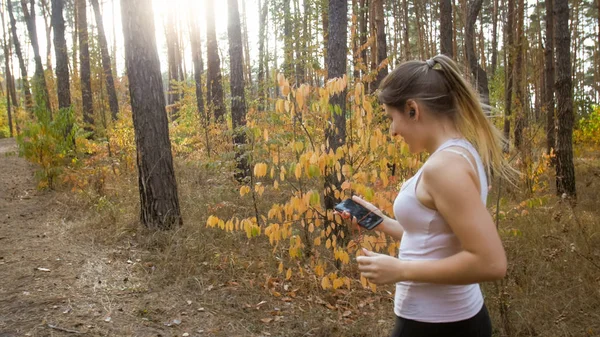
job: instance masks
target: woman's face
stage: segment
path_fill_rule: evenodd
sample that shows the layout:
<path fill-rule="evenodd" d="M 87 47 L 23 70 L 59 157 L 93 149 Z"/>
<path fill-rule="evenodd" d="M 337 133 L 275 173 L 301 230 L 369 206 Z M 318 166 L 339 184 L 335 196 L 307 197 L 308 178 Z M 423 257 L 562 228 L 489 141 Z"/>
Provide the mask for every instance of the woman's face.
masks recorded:
<path fill-rule="evenodd" d="M 384 109 L 388 117 L 391 121 L 390 130 L 390 135 L 394 137 L 398 136 L 402 137 L 405 142 L 408 146 L 411 153 L 418 153 L 424 150 L 424 138 L 425 134 L 421 124 L 418 122 L 420 115 L 419 117 L 418 107 L 413 107 L 407 104 L 406 111 L 403 112 L 394 107 L 383 104 Z M 415 112 L 411 117 L 411 110 Z"/>

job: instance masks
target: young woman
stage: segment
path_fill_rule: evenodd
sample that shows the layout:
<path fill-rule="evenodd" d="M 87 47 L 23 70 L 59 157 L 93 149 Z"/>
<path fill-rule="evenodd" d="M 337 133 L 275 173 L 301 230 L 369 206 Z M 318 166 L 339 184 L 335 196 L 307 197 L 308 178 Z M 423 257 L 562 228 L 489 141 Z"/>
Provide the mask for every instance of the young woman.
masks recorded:
<path fill-rule="evenodd" d="M 392 337 L 450 337 L 454 336 L 475 337 L 491 336 L 491 323 L 478 282 L 496 280 L 504 277 L 507 266 L 505 252 L 491 216 L 485 206 L 488 190 L 488 176 L 492 170 L 495 175 L 508 178 L 512 171 L 502 156 L 500 133 L 487 119 L 473 89 L 461 76 L 455 63 L 443 54 L 426 61 L 412 61 L 401 64 L 383 80 L 380 86 L 379 99 L 391 121 L 390 131 L 393 136 L 402 136 L 412 153 L 429 152 L 429 158 L 419 171 L 403 184 L 393 206 L 395 219 L 386 216 L 373 205 L 355 195 L 354 200 L 384 218 L 384 222 L 374 228 L 401 241 L 398 258 L 364 250 L 364 255 L 357 258 L 359 270 L 370 281 L 379 284 L 396 283 L 394 311 L 397 318 Z"/>

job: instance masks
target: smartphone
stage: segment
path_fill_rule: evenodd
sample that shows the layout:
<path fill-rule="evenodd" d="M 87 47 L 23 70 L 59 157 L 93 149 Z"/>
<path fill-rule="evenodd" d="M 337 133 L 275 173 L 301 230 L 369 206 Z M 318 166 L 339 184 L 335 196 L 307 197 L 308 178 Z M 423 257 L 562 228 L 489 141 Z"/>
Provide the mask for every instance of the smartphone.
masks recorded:
<path fill-rule="evenodd" d="M 383 222 L 383 218 L 362 206 L 351 199 L 346 199 L 334 207 L 335 210 L 341 213 L 343 212 L 347 212 L 357 219 L 358 224 L 362 227 L 370 230 L 374 228 L 382 222 Z"/>

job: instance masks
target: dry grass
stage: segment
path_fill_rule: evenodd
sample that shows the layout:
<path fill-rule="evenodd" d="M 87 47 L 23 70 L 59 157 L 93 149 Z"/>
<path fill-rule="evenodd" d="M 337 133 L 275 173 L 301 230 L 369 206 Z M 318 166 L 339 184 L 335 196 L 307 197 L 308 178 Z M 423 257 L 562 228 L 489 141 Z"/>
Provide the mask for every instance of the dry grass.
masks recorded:
<path fill-rule="evenodd" d="M 151 232 L 141 227 L 137 220 L 137 180 L 130 176 L 122 176 L 105 187 L 108 195 L 81 198 L 78 204 L 95 210 L 78 232 L 105 247 L 133 247 L 141 262 L 132 275 L 117 275 L 135 280 L 134 286 L 144 301 L 133 303 L 131 309 L 138 318 L 153 321 L 190 311 L 207 326 L 205 332 L 217 336 L 313 336 L 387 336 L 393 324 L 392 300 L 393 287 L 382 287 L 375 294 L 361 289 L 333 292 L 321 290 L 316 281 L 309 278 L 286 281 L 277 271 L 278 261 L 265 237 L 248 240 L 243 233 L 229 233 L 205 227 L 206 218 L 211 214 L 226 218 L 236 215 L 245 217 L 254 212 L 250 197 L 241 199 L 226 167 L 208 167 L 188 162 L 178 162 L 176 168 L 184 226 L 171 232 Z M 503 336 L 510 330 L 510 336 L 600 336 L 600 224 L 598 220 L 600 159 L 594 157 L 577 161 L 579 204 L 574 208 L 552 196 L 545 205 L 532 208 L 526 216 L 510 217 L 501 221 L 504 242 L 509 258 L 509 275 L 498 289 L 493 283 L 483 285 L 494 326 L 494 336 Z M 261 211 L 284 196 L 267 192 L 261 199 Z M 504 292 L 508 313 L 504 323 L 499 314 L 499 292 Z M 525 197 L 514 191 L 507 207 L 512 207 Z M 202 306 L 205 310 L 196 314 L 197 306 Z M 514 235 L 510 229 L 518 229 L 520 234 Z"/>

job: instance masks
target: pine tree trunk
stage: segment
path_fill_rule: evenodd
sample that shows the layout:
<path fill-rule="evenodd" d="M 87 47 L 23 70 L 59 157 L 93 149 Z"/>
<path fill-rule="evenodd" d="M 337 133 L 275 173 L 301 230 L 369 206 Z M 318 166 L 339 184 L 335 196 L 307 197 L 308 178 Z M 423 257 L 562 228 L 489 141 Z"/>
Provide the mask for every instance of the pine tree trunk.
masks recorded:
<path fill-rule="evenodd" d="M 72 32 L 72 67 L 73 77 L 72 75 L 73 80 L 79 78 L 78 69 L 78 62 L 77 64 L 78 56 L 78 17 L 77 10 L 78 6 L 74 5 L 73 23 Z M 73 0 L 73 2 L 75 1 L 77 0 Z"/>
<path fill-rule="evenodd" d="M 408 60 L 412 59 L 410 44 L 409 37 L 409 13 L 408 0 L 402 0 L 404 21 L 404 41 L 405 57 L 405 61 Z"/>
<path fill-rule="evenodd" d="M 182 224 L 169 135 L 164 93 L 156 42 L 153 10 L 151 0 L 128 0 L 121 2 L 121 7 L 125 52 L 125 58 L 129 84 L 137 153 L 137 161 L 140 198 L 140 221 L 149 228 L 166 230 Z"/>
<path fill-rule="evenodd" d="M 504 131 L 504 137 L 506 141 L 504 151 L 508 153 L 510 146 L 510 120 L 512 105 L 512 100 L 514 65 L 514 16 L 515 0 L 508 0 L 507 13 L 506 40 L 507 60 L 505 82 L 505 108 Z"/>
<path fill-rule="evenodd" d="M 482 103 L 489 105 L 489 93 L 487 75 L 484 69 L 478 64 L 475 49 L 475 24 L 480 11 L 481 11 L 483 0 L 473 0 L 469 7 L 469 11 L 466 22 L 466 34 L 465 38 L 466 48 L 466 54 L 470 70 L 472 74 L 472 79 L 481 97 Z"/>
<path fill-rule="evenodd" d="M 517 30 L 516 57 L 514 74 L 515 100 L 515 118 L 514 141 L 515 148 L 522 150 L 521 145 L 522 147 L 523 130 L 525 126 L 525 99 L 523 91 L 524 83 L 523 55 L 524 51 L 524 10 L 525 12 L 524 4 L 524 0 L 519 0 L 517 22 Z"/>
<path fill-rule="evenodd" d="M 7 105 L 7 111 L 10 137 L 14 137 L 13 126 L 12 112 L 11 99 L 11 94 L 12 78 L 10 64 L 10 57 L 5 26 L 4 13 L 3 9 L 1 15 L 2 21 L 3 38 L 2 42 L 4 54 L 5 64 L 6 99 Z"/>
<path fill-rule="evenodd" d="M 252 74 L 252 64 L 250 56 L 249 40 L 248 35 L 247 19 L 246 2 L 245 0 L 242 0 L 243 12 L 243 25 L 242 23 L 243 31 L 242 29 L 243 35 L 244 61 L 245 66 L 246 66 L 245 70 L 245 74 L 247 79 L 247 86 L 251 89 L 253 89 Z"/>
<path fill-rule="evenodd" d="M 378 88 L 380 83 L 388 73 L 387 60 L 387 46 L 385 30 L 384 13 L 383 0 L 373 0 L 374 13 L 374 25 L 377 49 L 373 51 L 376 55 L 376 66 L 377 76 L 371 86 L 371 92 L 374 92 Z"/>
<path fill-rule="evenodd" d="M 574 122 L 573 99 L 570 52 L 570 30 L 568 29 L 569 15 L 569 11 L 568 0 L 554 0 L 554 12 L 556 20 L 555 30 L 556 46 L 556 89 L 557 105 L 558 109 L 557 114 L 558 126 L 556 148 L 556 179 L 557 193 L 559 196 L 565 194 L 572 199 L 576 199 L 575 174 L 574 170 L 573 157 L 572 137 Z"/>
<path fill-rule="evenodd" d="M 168 65 L 169 84 L 168 89 L 168 105 L 170 106 L 169 110 L 173 119 L 176 119 L 178 109 L 175 105 L 180 99 L 177 81 L 180 81 L 179 72 L 179 60 L 178 55 L 179 51 L 177 38 L 176 25 L 177 20 L 176 17 L 175 7 L 170 6 L 168 10 L 168 14 L 166 30 Z"/>
<path fill-rule="evenodd" d="M 46 69 L 52 72 L 52 62 L 51 58 L 52 40 L 51 36 L 52 36 L 51 14 L 51 10 L 48 4 L 48 0 L 41 0 L 41 5 L 43 9 L 43 16 L 45 25 L 46 39 Z"/>
<path fill-rule="evenodd" d="M 192 53 L 192 59 L 194 67 L 195 92 L 196 94 L 196 103 L 200 120 L 204 129 L 207 155 L 210 157 L 211 151 L 209 135 L 210 115 L 204 106 L 204 98 L 202 88 L 202 75 L 204 71 L 204 66 L 202 57 L 201 38 L 200 29 L 194 14 L 197 12 L 194 4 L 194 0 L 189 0 L 189 6 L 190 10 L 188 14 L 188 22 L 190 34 L 190 42 Z"/>
<path fill-rule="evenodd" d="M 329 17 L 328 12 L 329 0 L 319 0 L 322 4 L 322 12 L 321 10 L 322 15 L 323 37 L 323 52 L 324 64 L 327 70 L 328 60 L 327 56 L 328 48 L 329 25 Z"/>
<path fill-rule="evenodd" d="M 212 111 L 216 122 L 219 123 L 224 121 L 225 111 L 223 94 L 222 79 L 220 65 L 220 61 L 216 36 L 214 18 L 214 0 L 207 0 L 206 14 L 207 32 L 207 64 L 208 68 L 207 75 L 207 102 L 209 106 L 209 110 Z"/>
<path fill-rule="evenodd" d="M 498 33 L 497 29 L 498 23 L 498 10 L 499 12 L 498 4 L 498 0 L 494 0 L 492 19 L 492 49 L 491 72 L 491 76 L 495 75 L 497 65 L 498 45 L 498 39 L 497 37 Z"/>
<path fill-rule="evenodd" d="M 102 19 L 102 15 L 100 11 L 98 0 L 91 0 L 95 16 L 98 32 L 98 38 L 101 52 L 102 64 L 105 77 L 106 86 L 109 98 L 109 104 L 113 121 L 117 120 L 119 109 L 115 86 L 114 83 L 111 66 L 111 61 L 110 57 Z"/>
<path fill-rule="evenodd" d="M 360 31 L 360 48 L 362 48 L 360 59 L 360 66 L 362 69 L 363 76 L 366 72 L 367 66 L 366 68 L 367 60 L 367 48 L 364 47 L 368 40 L 368 30 L 367 26 L 368 20 L 368 12 L 369 0 L 359 0 L 359 5 L 360 17 L 359 21 Z"/>
<path fill-rule="evenodd" d="M 9 15 L 9 19 L 11 24 L 11 28 L 12 38 L 15 49 L 19 63 L 21 74 L 21 78 L 23 89 L 25 96 L 25 105 L 28 111 L 33 115 L 33 103 L 27 75 L 26 65 L 23 56 L 21 49 L 20 43 L 18 37 L 16 25 L 16 20 L 13 13 L 12 1 L 7 1 L 7 10 Z"/>
<path fill-rule="evenodd" d="M 83 113 L 83 118 L 87 128 L 92 127 L 94 122 L 94 115 L 91 84 L 91 76 L 89 54 L 89 43 L 87 27 L 86 8 L 86 0 L 75 0 L 77 11 L 78 32 L 80 49 L 80 78 L 82 95 Z"/>
<path fill-rule="evenodd" d="M 69 73 L 69 64 L 67 45 L 65 37 L 65 22 L 63 18 L 64 0 L 52 0 L 52 24 L 54 32 L 53 37 L 56 62 L 56 68 L 57 88 L 59 109 L 68 108 L 71 106 L 71 99 Z"/>
<path fill-rule="evenodd" d="M 263 112 L 266 107 L 267 89 L 265 82 L 265 77 L 266 69 L 265 65 L 267 62 L 268 57 L 265 53 L 266 31 L 268 10 L 268 6 L 269 0 L 263 0 L 264 2 L 259 8 L 259 15 L 260 19 L 259 24 L 259 52 L 258 83 L 259 101 L 258 110 Z"/>
<path fill-rule="evenodd" d="M 329 35 L 328 39 L 327 70 L 327 79 L 342 78 L 346 73 L 347 37 L 347 4 L 346 0 L 329 0 L 328 19 L 328 29 Z M 332 121 L 328 123 L 325 132 L 327 148 L 335 153 L 337 149 L 345 144 L 346 134 L 346 99 L 347 89 L 344 89 L 341 93 L 333 95 L 329 98 L 329 103 L 332 107 Z M 333 169 L 329 168 L 330 169 L 326 179 L 325 205 L 326 209 L 332 209 L 339 200 L 334 196 L 333 189 L 341 190 L 341 183 Z"/>
<path fill-rule="evenodd" d="M 448 27 L 452 27 L 452 5 L 451 0 L 441 0 L 440 3 L 440 53 L 448 56 L 452 58 L 454 57 L 452 43 L 453 31 Z"/>
<path fill-rule="evenodd" d="M 34 0 L 30 0 L 30 4 L 28 9 L 27 0 L 21 0 L 22 10 L 29 34 L 30 42 L 34 52 L 35 70 L 32 87 L 36 103 L 42 107 L 48 113 L 48 117 L 52 120 L 52 107 L 50 102 L 50 98 L 45 78 L 44 70 L 39 49 L 35 16 L 35 4 Z"/>
<path fill-rule="evenodd" d="M 283 10 L 284 32 L 284 56 L 283 71 L 286 78 L 291 82 L 293 82 L 292 78 L 293 76 L 293 41 L 290 5 L 290 0 L 283 0 Z"/>
<path fill-rule="evenodd" d="M 228 32 L 229 46 L 230 66 L 231 104 L 232 124 L 234 133 L 233 142 L 236 152 L 236 159 L 238 171 L 235 176 L 238 181 L 242 181 L 244 177 L 250 176 L 250 172 L 247 160 L 244 151 L 243 146 L 246 142 L 245 132 L 242 128 L 246 126 L 246 108 L 244 86 L 243 51 L 243 46 L 240 23 L 240 19 L 237 0 L 228 0 Z"/>

